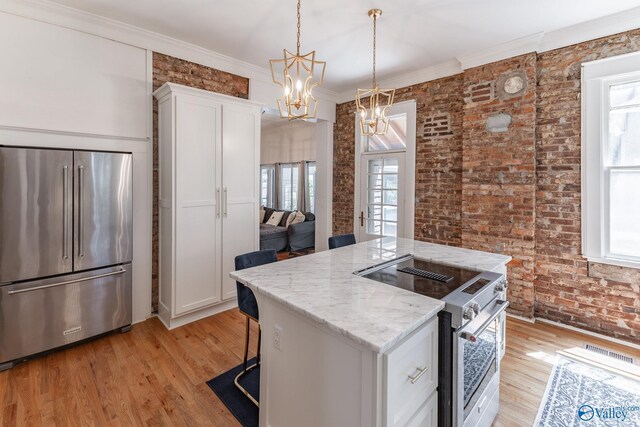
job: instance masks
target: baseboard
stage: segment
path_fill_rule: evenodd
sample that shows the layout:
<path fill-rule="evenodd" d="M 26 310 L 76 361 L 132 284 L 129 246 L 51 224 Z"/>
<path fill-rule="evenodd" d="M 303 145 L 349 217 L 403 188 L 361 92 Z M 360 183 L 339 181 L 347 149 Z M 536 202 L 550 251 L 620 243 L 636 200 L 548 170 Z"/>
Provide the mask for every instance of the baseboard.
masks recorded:
<path fill-rule="evenodd" d="M 171 330 L 202 319 L 237 307 L 237 299 L 235 298 L 226 301 L 211 307 L 193 312 L 171 319 L 165 319 L 159 312 L 156 316 L 167 329 Z"/>
<path fill-rule="evenodd" d="M 535 318 L 531 318 L 525 317 L 518 315 L 510 313 L 507 310 L 506 316 L 507 314 L 507 317 L 513 318 L 518 320 L 533 324 L 536 320 Z"/>
<path fill-rule="evenodd" d="M 628 347 L 636 350 L 640 350 L 640 345 L 631 342 L 608 336 L 598 333 L 586 330 L 554 321 L 542 318 L 537 317 L 534 321 L 543 323 L 555 326 L 590 336 L 596 338 L 614 343 L 620 345 Z"/>

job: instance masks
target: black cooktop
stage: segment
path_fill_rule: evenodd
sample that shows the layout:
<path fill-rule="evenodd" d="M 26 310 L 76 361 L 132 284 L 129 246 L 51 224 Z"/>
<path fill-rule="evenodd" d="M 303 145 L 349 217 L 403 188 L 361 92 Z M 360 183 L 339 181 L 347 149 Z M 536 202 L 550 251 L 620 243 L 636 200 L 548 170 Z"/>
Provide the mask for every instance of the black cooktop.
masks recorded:
<path fill-rule="evenodd" d="M 478 275 L 479 272 L 413 258 L 406 260 L 372 272 L 361 275 L 363 277 L 408 290 L 428 296 L 437 299 L 441 299 L 467 282 Z"/>

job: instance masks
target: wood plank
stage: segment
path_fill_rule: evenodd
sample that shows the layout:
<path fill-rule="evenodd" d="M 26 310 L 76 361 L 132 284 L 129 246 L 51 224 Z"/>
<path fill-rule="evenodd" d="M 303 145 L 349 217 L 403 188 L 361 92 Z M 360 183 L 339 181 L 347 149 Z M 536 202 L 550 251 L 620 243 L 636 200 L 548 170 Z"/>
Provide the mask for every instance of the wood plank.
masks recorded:
<path fill-rule="evenodd" d="M 236 308 L 168 332 L 156 317 L 134 326 L 131 332 L 122 334 L 116 333 L 28 361 L 0 374 L 0 426 L 41 425 L 45 426 L 130 425 L 164 426 L 171 425 L 238 426 L 237 422 L 206 384 L 208 380 L 240 363 L 244 347 L 245 319 Z M 533 324 L 510 318 L 507 323 L 507 350 L 502 365 L 501 392 L 501 409 L 493 427 L 532 426 L 557 352 L 574 352 L 586 342 L 640 359 L 640 353 L 630 348 L 543 323 Z M 252 321 L 250 357 L 255 354 L 258 328 Z"/>

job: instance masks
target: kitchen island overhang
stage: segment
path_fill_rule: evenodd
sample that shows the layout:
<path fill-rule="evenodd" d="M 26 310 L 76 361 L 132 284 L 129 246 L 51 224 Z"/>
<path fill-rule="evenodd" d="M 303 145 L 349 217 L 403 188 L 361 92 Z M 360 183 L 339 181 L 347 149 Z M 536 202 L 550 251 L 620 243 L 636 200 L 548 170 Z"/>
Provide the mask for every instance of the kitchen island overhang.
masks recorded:
<path fill-rule="evenodd" d="M 231 273 L 231 277 L 250 287 L 258 300 L 263 337 L 262 352 L 260 426 L 311 425 L 403 425 L 417 417 L 425 420 L 438 415 L 433 401 L 437 384 L 437 313 L 445 306 L 442 301 L 357 276 L 353 272 L 408 254 L 424 259 L 480 271 L 504 272 L 511 257 L 405 239 L 384 238 L 372 241 Z M 411 382 L 406 378 L 418 376 L 418 380 Z M 427 359 L 431 366 L 423 366 Z"/>

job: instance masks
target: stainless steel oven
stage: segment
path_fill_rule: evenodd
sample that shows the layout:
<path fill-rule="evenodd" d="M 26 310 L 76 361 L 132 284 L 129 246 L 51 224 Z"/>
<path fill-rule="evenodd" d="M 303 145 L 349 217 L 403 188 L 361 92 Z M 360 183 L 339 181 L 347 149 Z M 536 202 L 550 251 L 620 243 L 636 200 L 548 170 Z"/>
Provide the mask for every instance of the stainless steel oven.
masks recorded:
<path fill-rule="evenodd" d="M 453 345 L 452 360 L 453 376 L 456 380 L 453 386 L 453 419 L 452 425 L 470 427 L 491 425 L 498 411 L 499 403 L 500 356 L 502 335 L 501 331 L 503 318 L 502 314 L 508 305 L 504 300 L 494 300 L 489 307 L 484 308 L 475 318 L 453 334 Z"/>
<path fill-rule="evenodd" d="M 439 313 L 438 426 L 447 427 L 482 427 L 490 425 L 498 411 L 499 393 L 500 360 L 503 349 L 503 331 L 504 312 L 509 304 L 504 300 L 506 294 L 506 280 L 503 274 L 485 271 L 480 272 L 406 255 L 353 273 L 354 274 L 444 301 L 446 307 Z"/>

